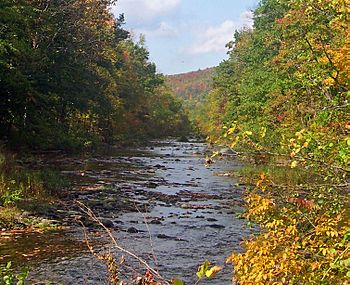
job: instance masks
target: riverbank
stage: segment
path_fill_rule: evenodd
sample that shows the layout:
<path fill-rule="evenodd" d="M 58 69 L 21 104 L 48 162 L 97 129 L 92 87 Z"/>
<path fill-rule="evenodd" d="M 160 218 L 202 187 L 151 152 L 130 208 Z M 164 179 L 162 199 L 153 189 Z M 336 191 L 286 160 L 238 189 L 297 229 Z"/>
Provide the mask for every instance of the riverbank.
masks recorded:
<path fill-rule="evenodd" d="M 84 165 L 89 159 L 102 157 L 114 153 L 122 153 L 126 150 L 131 148 L 135 149 L 149 145 L 153 142 L 149 141 L 132 141 L 127 143 L 121 143 L 117 145 L 100 145 L 94 149 L 87 149 L 78 153 L 72 153 L 61 150 L 48 150 L 21 152 L 17 153 L 7 150 L 1 150 L 0 155 L 0 228 L 2 231 L 11 230 L 29 230 L 57 228 L 59 226 L 65 226 L 70 219 L 62 215 L 62 211 L 58 208 L 74 208 L 69 201 L 74 201 L 76 197 L 76 189 L 75 184 L 80 180 L 84 180 L 85 176 L 85 170 L 89 175 L 89 169 L 73 170 L 80 165 Z M 95 189 L 90 186 L 83 190 L 86 195 L 97 190 L 104 185 L 96 185 Z M 183 136 L 177 140 L 181 141 L 188 141 L 188 138 Z M 126 205 L 121 205 L 123 209 Z"/>

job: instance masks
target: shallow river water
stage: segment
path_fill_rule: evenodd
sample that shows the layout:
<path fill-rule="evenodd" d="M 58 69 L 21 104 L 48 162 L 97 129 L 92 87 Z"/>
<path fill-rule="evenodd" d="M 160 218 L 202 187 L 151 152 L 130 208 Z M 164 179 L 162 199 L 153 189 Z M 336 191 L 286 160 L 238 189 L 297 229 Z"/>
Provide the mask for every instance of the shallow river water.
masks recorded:
<path fill-rule="evenodd" d="M 188 284 L 195 284 L 197 267 L 206 259 L 225 268 L 214 279 L 203 282 L 203 284 L 231 284 L 232 269 L 230 265 L 225 266 L 225 260 L 232 250 L 239 250 L 239 242 L 253 231 L 245 226 L 246 222 L 238 217 L 241 211 L 242 199 L 241 194 L 243 187 L 239 186 L 234 178 L 227 176 L 227 172 L 235 171 L 242 167 L 240 163 L 233 159 L 219 161 L 209 167 L 205 166 L 204 159 L 207 145 L 199 142 L 179 142 L 170 140 L 154 143 L 153 147 L 123 151 L 111 151 L 101 155 L 78 160 L 63 159 L 59 164 L 62 172 L 74 181 L 74 195 L 68 198 L 61 210 L 68 217 L 66 221 L 70 221 L 75 217 L 81 217 L 77 207 L 69 208 L 73 204 L 73 198 L 86 204 L 100 217 L 108 222 L 119 244 L 147 261 L 166 278 L 180 277 Z M 20 234 L 8 238 L 0 243 L 0 247 L 8 258 L 30 268 L 29 284 L 44 284 L 45 280 L 50 280 L 54 284 L 107 284 L 105 263 L 94 258 L 85 246 L 82 226 L 72 225 L 66 230 L 44 234 L 40 233 Z M 93 241 L 104 240 L 105 235 L 95 228 L 89 229 Z M 139 268 L 133 260 L 126 258 L 126 264 Z M 97 252 L 102 248 L 96 241 L 95 245 Z M 116 249 L 110 248 L 111 252 L 118 256 Z"/>

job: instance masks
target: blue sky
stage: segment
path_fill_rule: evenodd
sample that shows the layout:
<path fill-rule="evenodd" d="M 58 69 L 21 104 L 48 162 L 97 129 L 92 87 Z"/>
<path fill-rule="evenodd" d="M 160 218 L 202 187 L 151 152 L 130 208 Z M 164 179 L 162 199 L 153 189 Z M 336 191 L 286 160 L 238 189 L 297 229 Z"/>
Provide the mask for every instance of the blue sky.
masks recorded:
<path fill-rule="evenodd" d="M 150 60 L 156 63 L 159 72 L 166 74 L 174 74 L 196 70 L 217 65 L 224 59 L 227 58 L 225 44 L 232 39 L 235 30 L 243 27 L 252 25 L 251 10 L 255 8 L 259 1 L 257 0 L 214 0 L 119 0 L 114 8 L 113 6 L 113 12 L 117 15 L 124 12 L 126 23 L 125 28 L 131 31 L 136 41 L 141 33 L 146 37 L 146 45 L 150 53 Z"/>

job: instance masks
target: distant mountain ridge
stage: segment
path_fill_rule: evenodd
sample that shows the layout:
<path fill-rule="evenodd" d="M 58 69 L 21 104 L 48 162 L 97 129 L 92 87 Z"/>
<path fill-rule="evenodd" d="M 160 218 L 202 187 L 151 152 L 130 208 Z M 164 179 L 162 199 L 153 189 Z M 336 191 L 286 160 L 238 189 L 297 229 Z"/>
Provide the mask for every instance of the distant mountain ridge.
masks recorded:
<path fill-rule="evenodd" d="M 168 75 L 166 78 L 166 83 L 173 91 L 177 96 L 187 101 L 198 100 L 205 97 L 206 94 L 211 90 L 213 79 L 215 72 L 216 67 L 212 67 L 201 70 L 184 73 L 172 75 Z"/>

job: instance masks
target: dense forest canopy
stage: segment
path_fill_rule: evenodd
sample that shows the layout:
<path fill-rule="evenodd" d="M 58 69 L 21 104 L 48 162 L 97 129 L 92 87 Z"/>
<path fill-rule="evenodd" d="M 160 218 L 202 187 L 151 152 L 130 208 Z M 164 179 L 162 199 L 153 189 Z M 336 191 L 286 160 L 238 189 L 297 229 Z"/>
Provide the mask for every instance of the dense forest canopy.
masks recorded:
<path fill-rule="evenodd" d="M 179 97 L 189 101 L 194 100 L 198 100 L 200 101 L 204 99 L 207 93 L 211 90 L 212 86 L 212 79 L 216 70 L 213 66 L 212 68 L 184 73 L 172 75 L 168 75 L 166 78 L 166 82 L 169 87 L 174 91 L 175 95 L 179 96 Z"/>
<path fill-rule="evenodd" d="M 202 124 L 197 120 L 200 120 L 200 115 L 203 111 L 204 103 L 209 93 L 213 86 L 213 78 L 216 73 L 216 67 L 212 67 L 207 69 L 172 75 L 168 75 L 166 78 L 166 85 L 169 86 L 176 96 L 182 100 L 185 110 L 187 113 L 192 126 L 192 130 L 198 132 L 196 133 L 201 134 L 203 130 L 199 130 L 198 127 Z"/>
<path fill-rule="evenodd" d="M 232 41 L 228 43 L 229 57 L 217 68 L 212 89 L 196 114 L 196 119 L 202 132 L 207 135 L 210 141 L 226 145 L 256 162 L 256 167 L 249 177 L 256 177 L 255 186 L 247 194 L 247 217 L 261 226 L 262 233 L 245 242 L 245 253 L 232 253 L 228 261 L 234 263 L 235 277 L 240 284 L 348 284 L 350 274 L 349 259 L 349 172 L 350 128 L 349 122 L 350 50 L 349 2 L 341 0 L 310 1 L 290 0 L 262 0 L 254 13 L 254 29 L 244 29 L 236 32 Z"/>
<path fill-rule="evenodd" d="M 0 33 L 0 70 L 1 98 L 0 105 L 0 139 L 11 143 L 24 144 L 36 148 L 79 148 L 99 141 L 110 142 L 120 140 L 169 135 L 186 129 L 186 119 L 181 110 L 181 104 L 164 85 L 164 75 L 156 73 L 156 66 L 149 61 L 149 54 L 142 39 L 136 43 L 123 27 L 124 15 L 115 18 L 109 9 L 116 1 L 111 0 L 95 1 L 80 0 L 68 1 L 5 0 L 0 3 L 1 28 Z"/>
<path fill-rule="evenodd" d="M 224 133 L 225 129 L 235 125 L 235 129 L 230 131 L 237 137 L 248 129 L 254 133 L 251 137 L 252 142 L 258 143 L 261 130 L 266 129 L 262 146 L 272 150 L 280 148 L 276 143 L 283 137 L 283 144 L 298 131 L 303 130 L 310 141 L 309 147 L 316 148 L 331 144 L 330 148 L 326 147 L 321 155 L 329 154 L 328 161 L 343 165 L 347 164 L 349 126 L 348 121 L 349 101 L 349 23 L 348 19 L 349 5 L 344 1 L 330 1 L 303 3 L 299 1 L 276 1 L 270 0 L 261 2 L 255 13 L 254 28 L 236 32 L 233 40 L 227 45 L 230 49 L 229 58 L 219 65 L 213 86 L 206 103 L 207 109 L 202 118 L 203 130 L 214 140 Z"/>

